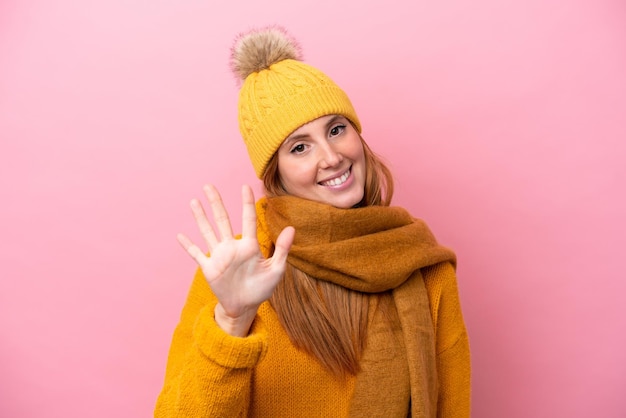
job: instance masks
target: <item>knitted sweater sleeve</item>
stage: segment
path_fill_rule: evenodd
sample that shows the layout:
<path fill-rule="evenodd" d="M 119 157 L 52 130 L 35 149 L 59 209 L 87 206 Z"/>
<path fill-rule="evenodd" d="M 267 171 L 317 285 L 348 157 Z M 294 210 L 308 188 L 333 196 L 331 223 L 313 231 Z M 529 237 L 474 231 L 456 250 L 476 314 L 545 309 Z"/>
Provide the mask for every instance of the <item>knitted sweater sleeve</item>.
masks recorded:
<path fill-rule="evenodd" d="M 439 384 L 438 409 L 438 417 L 442 418 L 453 417 L 470 417 L 470 359 L 469 340 L 462 314 L 454 266 L 447 262 L 422 269 L 430 301 L 432 318 L 435 329 L 436 339 L 437 364 Z"/>
<path fill-rule="evenodd" d="M 214 311 L 217 301 L 200 270 L 196 274 L 178 324 L 174 332 L 167 363 L 164 385 L 157 401 L 154 413 L 154 417 L 229 417 L 246 416 L 250 400 L 251 380 L 253 369 L 263 356 L 267 347 L 267 333 L 259 316 L 256 317 L 249 336 L 245 338 L 233 337 L 224 332 L 214 320 Z"/>

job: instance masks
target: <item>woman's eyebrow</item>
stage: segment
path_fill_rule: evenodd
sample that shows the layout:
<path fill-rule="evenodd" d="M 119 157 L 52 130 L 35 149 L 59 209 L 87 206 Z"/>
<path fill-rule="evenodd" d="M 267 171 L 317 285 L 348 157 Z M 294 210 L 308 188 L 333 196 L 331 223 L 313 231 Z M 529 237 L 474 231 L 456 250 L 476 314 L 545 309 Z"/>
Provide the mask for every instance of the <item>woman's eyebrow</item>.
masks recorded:
<path fill-rule="evenodd" d="M 294 135 L 286 138 L 281 146 L 284 146 L 294 141 L 310 137 L 308 133 L 303 133 L 301 134 Z M 337 122 L 337 120 L 341 119 L 345 119 L 345 117 L 341 115 L 335 115 L 327 121 L 325 125 L 326 129 L 330 128 L 331 125 Z"/>
<path fill-rule="evenodd" d="M 330 119 L 326 124 L 326 127 L 327 129 L 338 120 L 345 118 L 341 115 L 336 115 Z"/>
<path fill-rule="evenodd" d="M 307 134 L 299 134 L 287 138 L 284 140 L 280 147 L 283 148 L 283 147 L 287 147 L 292 143 L 296 141 L 302 139 L 307 138 L 310 136 Z"/>
<path fill-rule="evenodd" d="M 300 134 L 288 137 L 284 142 L 285 143 L 304 138 L 309 137 L 309 134 L 305 133 L 301 134 Z"/>

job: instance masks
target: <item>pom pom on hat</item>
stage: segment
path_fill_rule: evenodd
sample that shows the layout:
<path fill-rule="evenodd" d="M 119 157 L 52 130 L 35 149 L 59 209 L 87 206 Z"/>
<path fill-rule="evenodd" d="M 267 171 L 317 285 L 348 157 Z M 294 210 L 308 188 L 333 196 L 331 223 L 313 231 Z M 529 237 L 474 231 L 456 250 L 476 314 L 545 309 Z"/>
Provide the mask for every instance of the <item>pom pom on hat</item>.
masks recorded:
<path fill-rule="evenodd" d="M 234 44 L 231 50 L 231 57 L 230 64 L 231 70 L 237 78 L 243 82 L 250 74 L 271 68 L 270 66 L 286 59 L 302 60 L 301 48 L 297 41 L 287 33 L 285 29 L 279 26 L 271 26 L 264 29 L 256 30 L 240 34 L 235 40 Z"/>
<path fill-rule="evenodd" d="M 230 67 L 234 74 L 243 82 L 239 93 L 238 112 L 239 127 L 252 163 L 258 178 L 263 178 L 267 164 L 287 136 L 303 125 L 320 117 L 333 114 L 344 115 L 361 133 L 361 126 L 355 111 L 348 97 L 342 89 L 320 70 L 301 61 L 301 50 L 298 43 L 289 35 L 285 29 L 278 26 L 271 26 L 242 34 L 237 37 L 231 50 Z"/>

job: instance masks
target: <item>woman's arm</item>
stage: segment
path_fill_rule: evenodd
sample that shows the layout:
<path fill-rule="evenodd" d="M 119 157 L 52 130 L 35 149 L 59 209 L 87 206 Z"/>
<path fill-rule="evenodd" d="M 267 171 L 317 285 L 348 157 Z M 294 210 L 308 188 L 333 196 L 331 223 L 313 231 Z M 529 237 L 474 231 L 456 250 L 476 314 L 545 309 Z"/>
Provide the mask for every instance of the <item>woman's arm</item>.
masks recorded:
<path fill-rule="evenodd" d="M 202 205 L 195 198 L 191 203 L 191 208 L 198 227 L 208 247 L 210 257 L 182 233 L 177 236 L 180 244 L 199 266 L 179 323 L 174 334 L 169 354 L 164 387 L 158 399 L 155 411 L 156 417 L 183 416 L 246 416 L 249 402 L 252 371 L 265 351 L 267 337 L 257 313 L 259 306 L 270 297 L 275 287 L 282 278 L 289 249 L 295 232 L 292 227 L 285 228 L 277 239 L 274 254 L 266 259 L 260 251 L 257 235 L 255 202 L 251 188 L 245 185 L 242 190 L 243 209 L 241 238 L 237 240 L 233 233 L 228 214 L 216 189 L 212 186 L 205 186 L 204 190 L 214 217 L 217 233 L 209 221 Z"/>
<path fill-rule="evenodd" d="M 184 417 L 246 416 L 250 399 L 250 390 L 252 370 L 266 351 L 267 339 L 263 325 L 258 317 L 254 321 L 248 337 L 244 338 L 230 336 L 218 326 L 213 317 L 213 310 L 217 302 L 199 269 L 193 283 L 179 323 L 174 333 L 168 359 L 164 386 L 158 398 L 154 414 L 155 417 Z"/>

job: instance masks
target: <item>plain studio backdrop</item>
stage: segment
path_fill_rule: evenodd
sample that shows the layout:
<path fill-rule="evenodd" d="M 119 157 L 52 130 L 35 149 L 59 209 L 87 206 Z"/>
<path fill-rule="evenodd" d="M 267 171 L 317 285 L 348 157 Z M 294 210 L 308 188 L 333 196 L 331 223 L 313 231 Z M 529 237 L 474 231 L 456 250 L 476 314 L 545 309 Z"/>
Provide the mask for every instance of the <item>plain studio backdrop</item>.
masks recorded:
<path fill-rule="evenodd" d="M 440 242 L 456 250 L 461 297 L 471 341 L 473 368 L 473 416 L 481 418 L 589 417 L 618 418 L 626 415 L 626 281 L 622 263 L 625 249 L 626 99 L 626 6 L 619 0 L 335 1 L 212 1 L 204 0 L 28 1 L 4 0 L 0 6 L 0 417 L 148 417 L 163 383 L 167 350 L 194 272 L 194 263 L 178 246 L 174 235 L 182 231 L 199 240 L 188 206 L 189 199 L 200 196 L 203 183 L 212 182 L 222 191 L 236 229 L 240 230 L 240 187 L 247 182 L 260 191 L 240 136 L 236 117 L 237 85 L 228 68 L 229 48 L 237 32 L 274 23 L 284 25 L 302 44 L 306 61 L 324 70 L 349 93 L 364 126 L 363 135 L 390 165 L 398 180 L 395 202 L 429 223 Z"/>

